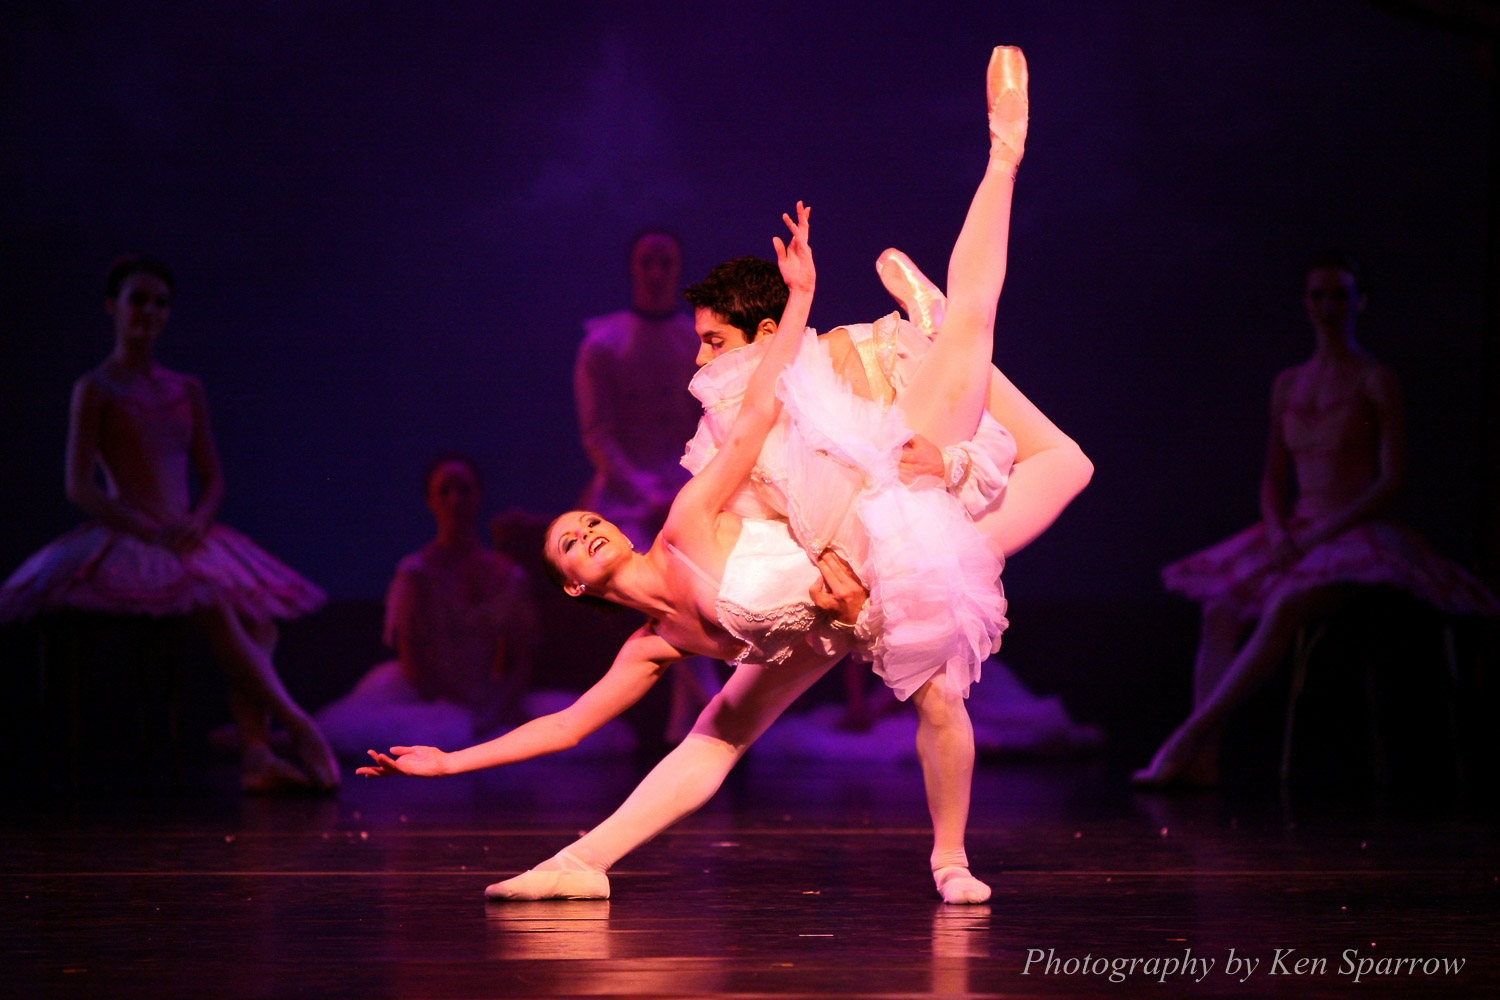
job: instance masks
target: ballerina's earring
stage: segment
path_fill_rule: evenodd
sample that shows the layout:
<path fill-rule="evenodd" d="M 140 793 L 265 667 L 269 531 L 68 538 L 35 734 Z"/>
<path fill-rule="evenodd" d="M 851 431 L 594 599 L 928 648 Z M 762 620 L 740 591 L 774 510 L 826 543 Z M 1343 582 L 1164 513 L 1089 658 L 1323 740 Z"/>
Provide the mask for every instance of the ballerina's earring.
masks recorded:
<path fill-rule="evenodd" d="M 1023 155 L 1027 128 L 1029 103 L 1028 96 L 1029 77 L 1025 58 L 1020 49 L 1012 46 L 1001 46 L 994 49 L 987 70 L 987 102 L 991 143 L 990 159 L 1014 177 Z"/>

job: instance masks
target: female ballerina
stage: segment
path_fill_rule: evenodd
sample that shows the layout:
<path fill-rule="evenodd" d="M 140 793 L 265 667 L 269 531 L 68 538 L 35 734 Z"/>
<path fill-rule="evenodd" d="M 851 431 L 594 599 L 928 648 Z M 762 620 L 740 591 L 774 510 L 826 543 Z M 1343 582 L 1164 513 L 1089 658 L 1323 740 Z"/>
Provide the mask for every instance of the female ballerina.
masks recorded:
<path fill-rule="evenodd" d="M 776 416 L 774 385 L 797 353 L 799 368 L 812 355 L 802 337 L 814 282 L 802 206 L 790 245 L 775 240 L 779 265 L 790 289 L 780 337 L 774 338 L 748 383 L 732 429 L 713 458 L 680 493 L 662 533 L 647 553 L 634 553 L 614 526 L 587 512 L 564 514 L 548 530 L 546 552 L 569 594 L 601 597 L 641 609 L 654 619 L 629 640 L 604 678 L 564 711 L 532 721 L 494 741 L 449 754 L 430 747 L 393 747 L 390 755 L 376 753 L 360 774 L 448 774 L 520 760 L 568 747 L 637 700 L 669 663 L 695 652 L 738 661 L 727 687 L 706 707 L 690 735 L 653 770 L 613 816 L 539 867 L 487 890 L 495 898 L 607 897 L 607 869 L 615 860 L 705 802 L 743 752 L 789 703 L 840 658 L 866 591 L 837 554 L 817 548 L 816 568 L 782 522 L 745 518 L 723 510 L 755 463 Z M 988 385 L 995 304 L 1003 278 L 1011 191 L 1025 131 L 1025 70 L 1018 50 L 997 50 L 990 72 L 992 155 L 949 264 L 951 300 L 942 332 L 922 362 L 903 403 L 912 428 L 940 447 L 968 438 L 977 426 Z M 972 765 L 972 734 L 967 766 L 936 773 L 924 764 L 936 832 L 932 863 L 939 892 L 950 902 L 981 902 L 990 889 L 970 875 L 962 846 Z M 962 712 L 962 693 L 1002 622 L 996 593 L 990 619 L 953 636 L 940 626 L 926 630 L 926 674 L 902 673 L 919 698 L 933 698 Z M 892 631 L 908 637 L 925 609 L 929 623 L 952 610 L 903 608 L 887 603 L 874 643 L 909 659 L 913 642 L 890 642 Z M 906 437 L 887 424 L 865 445 L 839 443 L 883 455 L 870 461 L 893 471 Z M 968 566 L 970 583 L 994 591 L 998 562 Z M 978 536 L 947 540 L 959 553 L 948 566 L 987 549 Z M 871 601 L 900 590 L 896 567 L 872 586 Z M 815 405 L 783 386 L 789 406 Z M 822 427 L 814 414 L 810 434 Z"/>
<path fill-rule="evenodd" d="M 1194 710 L 1132 779 L 1141 787 L 1217 784 L 1220 741 L 1227 716 L 1275 672 L 1300 626 L 1348 603 L 1362 585 L 1396 586 L 1449 613 L 1498 613 L 1495 597 L 1463 570 L 1435 552 L 1412 530 L 1385 517 L 1405 478 L 1406 448 L 1401 398 L 1395 375 L 1356 344 L 1355 325 L 1367 302 L 1358 265 L 1342 253 L 1328 253 L 1309 262 L 1303 301 L 1316 338 L 1312 358 L 1279 374 L 1273 384 L 1267 458 L 1260 491 L 1261 522 L 1219 544 L 1162 569 L 1167 587 L 1203 603 L 1202 630 L 1194 668 Z M 1293 476 L 1296 483 L 1296 503 L 1289 502 Z"/>
<path fill-rule="evenodd" d="M 0 589 L 0 623 L 59 608 L 159 616 L 190 615 L 204 628 L 229 683 L 231 708 L 239 732 L 242 788 L 250 792 L 337 788 L 339 775 L 333 755 L 313 719 L 288 695 L 271 661 L 277 631 L 271 619 L 295 617 L 315 609 L 325 600 L 321 591 L 236 531 L 214 522 L 225 490 L 201 382 L 156 364 L 153 349 L 169 317 L 174 281 L 165 265 L 146 257 L 125 257 L 113 263 L 106 278 L 106 309 L 113 319 L 116 346 L 107 360 L 75 382 L 71 406 L 66 468 L 67 496 L 94 519 L 35 553 Z M 268 741 L 268 714 L 287 726 L 300 767 L 273 754 Z M 201 483 L 196 502 L 190 494 L 189 469 Z M 106 487 L 99 486 L 95 470 L 103 471 Z"/>
<path fill-rule="evenodd" d="M 529 679 L 536 636 L 535 610 L 526 573 L 507 556 L 481 543 L 478 527 L 481 487 L 477 470 L 471 458 L 445 454 L 432 462 L 425 478 L 426 501 L 438 528 L 434 540 L 401 560 L 387 595 L 385 639 L 397 652 L 397 659 L 374 667 L 351 692 L 318 712 L 317 720 L 339 756 L 360 757 L 372 738 L 393 730 L 413 733 L 412 739 L 435 744 L 465 743 L 497 732 L 502 723 L 517 715 Z"/>

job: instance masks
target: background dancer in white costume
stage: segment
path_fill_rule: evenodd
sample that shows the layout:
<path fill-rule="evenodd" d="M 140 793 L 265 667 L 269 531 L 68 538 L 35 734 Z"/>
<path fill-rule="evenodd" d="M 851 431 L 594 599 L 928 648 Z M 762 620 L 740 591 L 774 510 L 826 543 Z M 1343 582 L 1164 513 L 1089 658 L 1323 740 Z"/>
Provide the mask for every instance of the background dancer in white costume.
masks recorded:
<path fill-rule="evenodd" d="M 537 636 L 536 612 L 526 572 L 509 557 L 483 544 L 477 522 L 483 492 L 477 467 L 469 457 L 449 452 L 430 462 L 424 481 L 426 500 L 435 522 L 436 535 L 426 546 L 402 558 L 387 592 L 384 637 L 398 657 L 375 666 L 346 694 L 317 712 L 316 719 L 340 757 L 361 757 L 369 743 L 392 731 L 408 732 L 425 743 L 466 743 L 498 734 L 503 725 L 525 719 L 521 707 L 529 684 Z"/>

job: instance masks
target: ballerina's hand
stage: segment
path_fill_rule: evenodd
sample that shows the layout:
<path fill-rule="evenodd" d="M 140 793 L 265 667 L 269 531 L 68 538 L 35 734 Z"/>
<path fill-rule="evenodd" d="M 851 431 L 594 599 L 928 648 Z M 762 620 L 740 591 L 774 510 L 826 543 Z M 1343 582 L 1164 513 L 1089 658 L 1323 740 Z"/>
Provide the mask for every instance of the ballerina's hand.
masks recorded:
<path fill-rule="evenodd" d="M 161 542 L 180 555 L 187 555 L 200 545 L 207 533 L 209 525 L 199 516 L 193 515 L 180 522 L 162 528 Z"/>
<path fill-rule="evenodd" d="M 815 285 L 815 271 L 809 241 L 809 226 L 810 208 L 799 201 L 797 205 L 797 221 L 793 221 L 790 216 L 783 214 L 783 219 L 792 234 L 791 243 L 784 243 L 780 237 L 773 237 L 779 268 L 790 289 L 812 292 Z"/>
<path fill-rule="evenodd" d="M 129 512 L 126 530 L 131 534 L 150 544 L 170 547 L 167 535 L 167 526 L 157 519 L 138 512 Z"/>
<path fill-rule="evenodd" d="M 356 774 L 368 777 L 402 774 L 421 777 L 441 776 L 447 773 L 446 762 L 447 754 L 437 748 L 429 746 L 392 746 L 388 755 L 372 750 L 366 751 L 377 766 L 367 766 L 356 769 Z"/>

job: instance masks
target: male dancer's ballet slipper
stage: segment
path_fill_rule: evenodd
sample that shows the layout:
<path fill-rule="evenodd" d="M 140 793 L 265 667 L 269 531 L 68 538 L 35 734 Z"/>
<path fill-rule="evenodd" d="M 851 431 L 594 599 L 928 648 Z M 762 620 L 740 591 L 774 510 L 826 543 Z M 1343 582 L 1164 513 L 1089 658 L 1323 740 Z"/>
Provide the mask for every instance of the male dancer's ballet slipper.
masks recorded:
<path fill-rule="evenodd" d="M 524 901 L 550 899 L 608 899 L 610 895 L 609 881 L 604 872 L 589 868 L 576 858 L 564 852 L 560 852 L 550 861 L 575 867 L 545 870 L 539 869 L 528 870 L 515 877 L 488 886 L 485 891 L 486 898 L 493 900 Z"/>
<path fill-rule="evenodd" d="M 951 904 L 977 904 L 986 902 L 991 897 L 991 888 L 971 875 L 967 868 L 959 867 L 945 867 L 936 869 L 933 873 L 937 889 L 944 902 Z"/>
<path fill-rule="evenodd" d="M 902 307 L 910 320 L 930 338 L 934 337 L 942 324 L 946 308 L 946 296 L 902 251 L 891 248 L 881 253 L 876 262 L 877 272 L 884 286 Z"/>
<path fill-rule="evenodd" d="M 991 140 L 991 160 L 1014 176 L 1023 155 L 1028 119 L 1028 73 L 1025 58 L 1020 49 L 1012 46 L 1001 46 L 994 49 L 987 69 L 987 102 Z"/>

